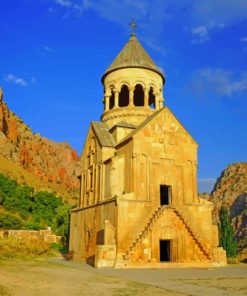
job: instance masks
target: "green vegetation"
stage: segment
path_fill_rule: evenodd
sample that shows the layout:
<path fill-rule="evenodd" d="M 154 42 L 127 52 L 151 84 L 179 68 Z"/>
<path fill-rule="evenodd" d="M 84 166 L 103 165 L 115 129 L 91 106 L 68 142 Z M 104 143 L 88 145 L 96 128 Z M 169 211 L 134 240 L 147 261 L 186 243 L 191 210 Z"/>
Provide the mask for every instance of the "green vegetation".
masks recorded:
<path fill-rule="evenodd" d="M 72 207 L 70 205 L 62 201 L 62 199 L 49 192 L 43 191 L 35 192 L 33 188 L 27 185 L 20 185 L 15 181 L 1 174 L 0 175 L 0 207 L 3 207 L 5 211 L 0 213 L 0 229 L 27 229 L 34 230 L 45 229 L 49 226 L 58 235 L 67 237 L 69 229 L 69 211 Z"/>
<path fill-rule="evenodd" d="M 235 240 L 234 239 L 234 233 L 230 218 L 228 209 L 224 207 L 220 208 L 220 213 L 219 217 L 220 221 L 219 227 L 220 241 L 220 245 L 224 248 L 226 252 L 227 258 L 232 258 L 236 257 L 237 253 L 237 244 Z"/>
<path fill-rule="evenodd" d="M 58 249 L 52 248 L 52 247 L 50 243 L 40 240 L 24 239 L 26 240 L 18 240 L 10 238 L 0 238 L 0 265 L 2 260 L 15 259 L 19 258 L 20 259 L 28 259 L 43 255 L 43 256 L 47 256 L 55 254 L 59 249 L 60 252 L 61 244 Z"/>
<path fill-rule="evenodd" d="M 21 229 L 23 228 L 23 224 L 21 219 L 15 216 L 5 212 L 1 213 L 0 214 L 0 229 Z"/>

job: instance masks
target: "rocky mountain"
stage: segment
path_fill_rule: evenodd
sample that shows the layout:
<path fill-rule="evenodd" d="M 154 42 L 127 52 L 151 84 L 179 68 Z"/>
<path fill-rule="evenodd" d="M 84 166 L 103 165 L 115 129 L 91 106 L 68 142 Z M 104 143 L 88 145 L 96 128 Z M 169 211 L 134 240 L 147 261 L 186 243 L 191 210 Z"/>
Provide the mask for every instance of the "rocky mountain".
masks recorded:
<path fill-rule="evenodd" d="M 74 191 L 78 191 L 79 187 L 79 182 L 77 176 L 79 175 L 80 161 L 76 151 L 67 143 L 57 143 L 43 137 L 37 133 L 33 133 L 30 127 L 24 123 L 21 119 L 11 111 L 3 100 L 3 96 L 0 88 L 0 155 L 13 162 L 18 166 L 23 168 L 26 171 L 36 176 L 45 182 L 58 184 L 60 186 L 69 189 L 72 195 Z"/>
<path fill-rule="evenodd" d="M 222 173 L 220 177 L 216 181 L 214 188 L 210 195 L 206 198 L 214 203 L 214 219 L 216 223 L 218 220 L 218 213 L 221 206 L 225 206 L 229 208 L 231 217 L 235 232 L 235 237 L 238 243 L 239 250 L 242 250 L 247 247 L 247 162 L 242 162 L 229 165 Z"/>

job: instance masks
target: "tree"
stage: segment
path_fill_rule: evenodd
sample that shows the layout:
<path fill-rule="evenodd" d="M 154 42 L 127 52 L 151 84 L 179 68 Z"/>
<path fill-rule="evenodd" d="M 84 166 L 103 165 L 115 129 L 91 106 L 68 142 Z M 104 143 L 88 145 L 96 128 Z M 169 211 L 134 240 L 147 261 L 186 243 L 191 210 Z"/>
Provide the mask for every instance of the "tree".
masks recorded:
<path fill-rule="evenodd" d="M 71 208 L 71 206 L 67 204 L 65 204 L 58 207 L 56 217 L 56 233 L 59 235 L 66 237 L 66 240 L 68 240 L 69 232 L 69 225 L 70 221 L 69 212 Z"/>
<path fill-rule="evenodd" d="M 237 244 L 235 240 L 234 239 L 234 234 L 233 227 L 232 227 L 229 213 L 228 209 L 225 207 L 221 207 L 220 212 L 219 218 L 220 220 L 219 228 L 220 240 L 220 246 L 222 246 L 225 250 L 228 258 L 232 257 L 236 257 L 237 253 Z"/>

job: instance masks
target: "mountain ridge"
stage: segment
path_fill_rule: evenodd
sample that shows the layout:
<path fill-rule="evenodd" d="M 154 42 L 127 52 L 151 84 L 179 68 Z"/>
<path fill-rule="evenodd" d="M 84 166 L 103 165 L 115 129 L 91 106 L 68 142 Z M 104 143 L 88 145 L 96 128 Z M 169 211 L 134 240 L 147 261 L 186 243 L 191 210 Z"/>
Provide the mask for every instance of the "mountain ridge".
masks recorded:
<path fill-rule="evenodd" d="M 18 116 L 14 112 L 10 111 L 7 104 L 3 100 L 3 96 L 0 90 L 0 154 L 3 158 L 7 159 L 23 169 L 30 174 L 34 175 L 45 183 L 56 184 L 66 190 L 67 190 L 70 197 L 77 195 L 79 188 L 79 183 L 78 176 L 80 172 L 80 160 L 76 151 L 66 142 L 58 143 L 42 136 L 38 133 L 33 133 L 32 129 Z"/>

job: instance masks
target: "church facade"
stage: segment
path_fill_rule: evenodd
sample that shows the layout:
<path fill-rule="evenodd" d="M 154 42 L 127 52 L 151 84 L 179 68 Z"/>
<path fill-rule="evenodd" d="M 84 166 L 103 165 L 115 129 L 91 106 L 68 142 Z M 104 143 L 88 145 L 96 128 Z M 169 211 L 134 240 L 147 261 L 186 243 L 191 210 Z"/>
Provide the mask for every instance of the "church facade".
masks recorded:
<path fill-rule="evenodd" d="M 212 225 L 212 204 L 199 198 L 197 194 L 197 143 L 164 103 L 163 90 L 165 79 L 164 75 L 142 47 L 133 32 L 129 40 L 102 77 L 104 89 L 104 111 L 99 122 L 91 122 L 81 157 L 81 187 L 79 201 L 77 207 L 71 211 L 70 238 L 70 249 L 73 253 L 74 259 L 81 259 L 96 267 L 140 267 L 185 266 L 226 265 L 225 251 L 218 247 L 218 234 L 217 225 Z"/>

